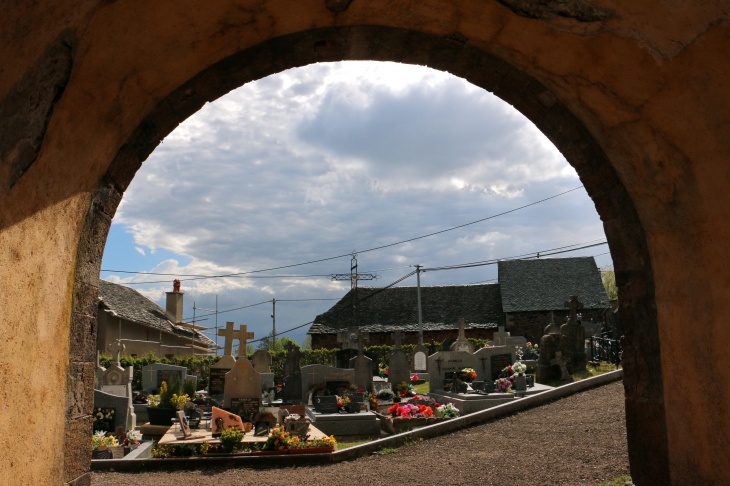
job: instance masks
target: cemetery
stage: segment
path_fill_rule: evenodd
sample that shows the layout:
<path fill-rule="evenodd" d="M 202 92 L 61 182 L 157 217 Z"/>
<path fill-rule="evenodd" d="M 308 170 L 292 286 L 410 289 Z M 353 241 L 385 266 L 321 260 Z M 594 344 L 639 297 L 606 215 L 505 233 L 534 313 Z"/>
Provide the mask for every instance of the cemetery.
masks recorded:
<path fill-rule="evenodd" d="M 206 389 L 198 389 L 198 376 L 189 373 L 187 367 L 155 362 L 142 367 L 141 390 L 132 391 L 133 366 L 121 367 L 121 356 L 126 346 L 118 340 L 109 345 L 113 363 L 105 369 L 98 361 L 95 376 L 93 457 L 95 461 L 164 459 L 174 457 L 213 457 L 335 453 L 338 441 L 378 441 L 457 419 L 462 419 L 536 397 L 572 382 L 572 373 L 587 369 L 587 350 L 596 350 L 596 344 L 581 323 L 579 299 L 574 295 L 564 305 L 570 311 L 563 326 L 548 325 L 539 345 L 530 343 L 520 336 L 512 336 L 502 328 L 480 347 L 466 338 L 464 318 L 454 325 L 455 338 L 448 339 L 436 353 L 419 344 L 406 353 L 401 344 L 403 333 L 398 329 L 390 335 L 395 347 L 383 356 L 365 350 L 368 334 L 353 326 L 339 333 L 341 348 L 334 364 L 301 364 L 304 354 L 294 342 L 288 342 L 279 380 L 275 380 L 273 355 L 266 349 L 258 349 L 253 355 L 234 357 L 232 351 L 236 339 L 242 350 L 253 336 L 242 324 L 237 330 L 231 321 L 218 333 L 225 338 L 224 356 L 210 368 Z M 386 378 L 378 376 L 386 369 Z"/>

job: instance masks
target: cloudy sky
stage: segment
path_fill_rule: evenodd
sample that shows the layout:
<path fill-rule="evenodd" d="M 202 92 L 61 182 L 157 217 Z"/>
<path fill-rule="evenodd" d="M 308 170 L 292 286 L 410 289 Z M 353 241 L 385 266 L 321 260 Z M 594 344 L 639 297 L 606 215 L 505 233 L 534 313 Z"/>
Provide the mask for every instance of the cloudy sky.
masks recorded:
<path fill-rule="evenodd" d="M 494 215 L 581 186 L 576 173 L 556 149 L 527 119 L 501 100 L 459 78 L 425 68 L 392 63 L 348 62 L 317 64 L 287 71 L 243 86 L 200 110 L 170 134 L 140 169 L 126 193 L 111 227 L 102 269 L 193 275 L 214 275 L 249 272 L 357 252 L 360 272 L 378 271 L 377 286 L 386 285 L 410 272 L 416 263 L 431 267 L 515 256 L 605 237 L 595 206 L 582 188 L 541 204 L 457 230 L 376 251 L 367 250 Z M 349 291 L 349 282 L 334 282 L 326 277 L 295 278 L 291 276 L 349 273 L 350 258 L 345 258 L 255 274 L 259 277 L 290 276 L 285 278 L 236 278 L 183 280 L 186 319 L 193 316 L 193 304 L 212 310 L 217 294 L 219 311 L 276 299 L 300 301 L 277 303 L 277 333 L 304 324 L 333 305 L 335 301 L 299 299 L 337 299 Z M 164 292 L 172 289 L 172 277 L 101 272 L 104 279 L 129 285 L 164 306 Z M 464 270 L 433 272 L 422 275 L 422 285 L 449 285 L 496 280 L 496 265 Z M 271 303 L 218 315 L 218 322 L 246 323 L 258 339 L 271 331 Z M 597 255 L 598 265 L 611 262 L 605 245 L 564 255 Z M 301 342 L 307 326 L 287 334 Z M 199 324 L 214 327 L 214 315 Z M 399 285 L 416 285 L 414 276 Z"/>

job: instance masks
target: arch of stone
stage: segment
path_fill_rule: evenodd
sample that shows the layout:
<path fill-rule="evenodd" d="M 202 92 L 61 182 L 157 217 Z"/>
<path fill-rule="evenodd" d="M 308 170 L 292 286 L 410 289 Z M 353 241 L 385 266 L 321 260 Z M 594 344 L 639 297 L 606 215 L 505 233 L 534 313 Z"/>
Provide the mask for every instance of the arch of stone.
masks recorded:
<path fill-rule="evenodd" d="M 726 54 L 730 33 L 722 2 L 672 5 L 655 0 L 543 0 L 371 0 L 209 0 L 205 2 L 125 0 L 50 1 L 5 5 L 0 20 L 0 261 L 0 303 L 3 339 L 0 348 L 0 476 L 18 484 L 88 484 L 97 292 L 101 258 L 112 216 L 137 169 L 168 133 L 200 107 L 242 84 L 290 68 L 322 61 L 377 60 L 419 64 L 455 74 L 511 103 L 545 133 L 576 169 L 603 222 L 616 270 L 623 328 L 626 410 L 631 474 L 637 484 L 717 484 L 730 482 L 730 418 L 728 407 L 730 268 L 725 250 L 730 239 L 729 89 L 730 61 Z"/>

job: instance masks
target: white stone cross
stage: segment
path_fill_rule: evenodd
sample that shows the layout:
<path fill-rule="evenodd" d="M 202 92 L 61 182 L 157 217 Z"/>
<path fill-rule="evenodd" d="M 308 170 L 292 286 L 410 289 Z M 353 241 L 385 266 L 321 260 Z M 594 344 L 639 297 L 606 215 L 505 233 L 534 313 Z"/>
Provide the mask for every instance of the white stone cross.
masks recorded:
<path fill-rule="evenodd" d="M 120 367 L 120 359 L 121 353 L 125 350 L 126 346 L 120 342 L 122 341 L 118 339 L 113 342 L 109 344 L 109 348 L 115 357 L 115 364 Z"/>
<path fill-rule="evenodd" d="M 239 328 L 238 334 L 239 344 L 240 342 L 239 349 L 239 356 L 243 354 L 244 358 L 247 354 L 246 347 L 247 349 L 247 339 L 254 339 L 254 332 L 247 332 L 247 325 L 243 324 Z"/>
<path fill-rule="evenodd" d="M 224 351 L 223 356 L 232 356 L 233 352 L 233 343 L 234 339 L 239 339 L 240 331 L 234 331 L 235 322 L 226 322 L 226 329 L 218 329 L 218 336 L 225 336 Z"/>
<path fill-rule="evenodd" d="M 498 332 L 493 333 L 493 339 L 492 341 L 494 346 L 507 346 L 507 340 L 510 336 L 510 333 L 504 331 L 504 326 L 498 326 Z"/>

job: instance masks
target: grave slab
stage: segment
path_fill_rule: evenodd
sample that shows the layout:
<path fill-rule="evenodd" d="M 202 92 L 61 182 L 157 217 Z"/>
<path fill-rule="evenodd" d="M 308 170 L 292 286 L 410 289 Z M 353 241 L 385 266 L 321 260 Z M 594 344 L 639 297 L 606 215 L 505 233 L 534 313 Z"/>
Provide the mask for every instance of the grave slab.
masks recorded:
<path fill-rule="evenodd" d="M 430 377 L 429 386 L 430 393 L 439 390 L 443 390 L 443 383 L 446 378 L 446 373 L 452 373 L 467 368 L 472 368 L 476 370 L 479 362 L 475 355 L 467 352 L 457 351 L 440 351 L 428 357 L 428 372 Z"/>

